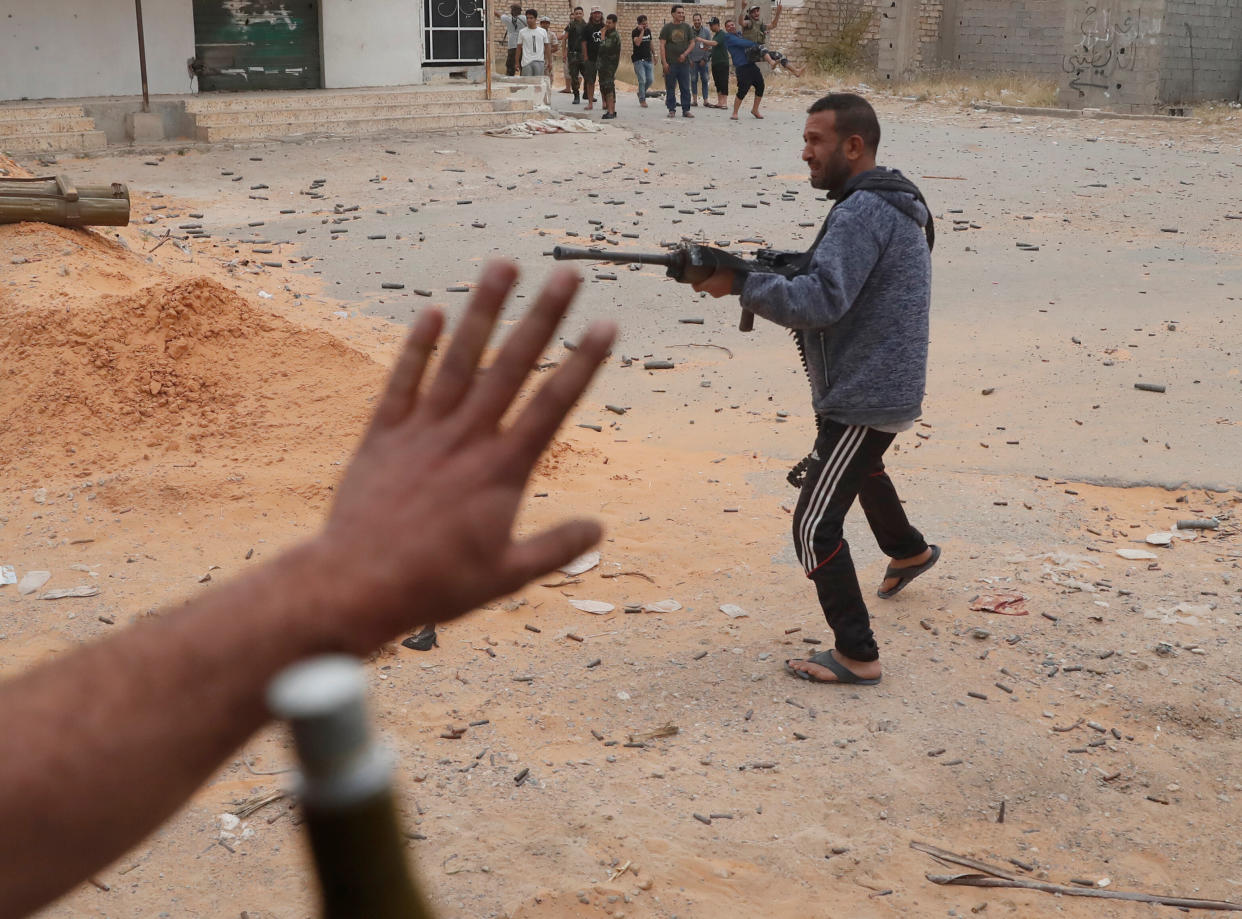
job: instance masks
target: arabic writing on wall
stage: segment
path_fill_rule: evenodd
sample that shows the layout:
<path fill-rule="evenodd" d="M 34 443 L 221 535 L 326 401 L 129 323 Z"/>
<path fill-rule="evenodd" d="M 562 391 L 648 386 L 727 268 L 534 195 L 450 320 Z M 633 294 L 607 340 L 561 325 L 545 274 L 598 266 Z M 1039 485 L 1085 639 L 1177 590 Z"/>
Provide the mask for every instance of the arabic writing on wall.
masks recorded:
<path fill-rule="evenodd" d="M 1159 17 L 1144 17 L 1141 9 L 1118 12 L 1095 5 L 1085 5 L 1076 21 L 1075 46 L 1064 58 L 1063 69 L 1069 76 L 1069 87 L 1082 98 L 1089 89 L 1099 90 L 1107 97 L 1123 88 L 1123 75 L 1133 72 L 1137 66 L 1138 50 L 1145 40 L 1158 36 L 1161 25 Z"/>

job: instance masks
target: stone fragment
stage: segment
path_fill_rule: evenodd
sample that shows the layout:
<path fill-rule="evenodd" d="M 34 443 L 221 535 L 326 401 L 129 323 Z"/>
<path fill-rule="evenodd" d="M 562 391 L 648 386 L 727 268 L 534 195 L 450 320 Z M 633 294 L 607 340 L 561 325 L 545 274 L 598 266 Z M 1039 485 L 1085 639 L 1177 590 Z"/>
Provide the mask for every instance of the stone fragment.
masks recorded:
<path fill-rule="evenodd" d="M 44 570 L 33 570 L 27 572 L 18 583 L 18 588 L 19 594 L 26 596 L 34 593 L 50 580 L 51 572 Z"/>

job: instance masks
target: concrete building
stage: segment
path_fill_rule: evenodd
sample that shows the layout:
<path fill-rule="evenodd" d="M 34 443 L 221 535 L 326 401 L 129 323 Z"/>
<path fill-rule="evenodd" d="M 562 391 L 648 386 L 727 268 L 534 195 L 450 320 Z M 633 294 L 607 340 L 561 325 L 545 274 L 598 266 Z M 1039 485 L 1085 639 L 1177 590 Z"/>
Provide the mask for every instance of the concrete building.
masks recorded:
<path fill-rule="evenodd" d="M 484 56 L 483 0 L 147 0 L 142 6 L 148 85 L 151 94 L 183 94 L 214 90 L 333 89 L 356 87 L 407 86 L 435 80 L 446 71 L 480 67 Z M 0 101 L 141 95 L 137 18 L 134 0 L 0 0 Z"/>
<path fill-rule="evenodd" d="M 31 152 L 82 151 L 113 144 L 181 139 L 205 142 L 260 140 L 291 136 L 494 128 L 532 116 L 539 87 L 512 85 L 484 88 L 485 0 L 144 0 L 4 0 L 0 0 L 0 150 Z"/>

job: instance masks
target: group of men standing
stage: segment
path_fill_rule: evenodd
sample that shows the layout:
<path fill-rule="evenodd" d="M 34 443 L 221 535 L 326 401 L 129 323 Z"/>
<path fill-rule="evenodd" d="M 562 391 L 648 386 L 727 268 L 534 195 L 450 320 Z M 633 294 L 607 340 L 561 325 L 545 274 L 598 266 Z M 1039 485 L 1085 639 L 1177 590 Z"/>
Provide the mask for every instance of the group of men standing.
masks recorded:
<path fill-rule="evenodd" d="M 675 117 L 679 90 L 683 117 L 694 117 L 688 109 L 698 105 L 700 96 L 704 108 L 727 108 L 730 64 L 736 74 L 737 88 L 731 118 L 736 120 L 743 101 L 753 88 L 754 101 L 751 111 L 754 117 L 763 118 L 758 109 L 765 90 L 763 73 L 758 64 L 765 61 L 773 67 L 781 66 L 799 76 L 803 74 L 781 54 L 766 48 L 767 32 L 775 28 L 780 18 L 781 5 L 778 1 L 771 25 L 761 22 L 759 5 L 752 6 L 736 19 L 726 19 L 722 26 L 718 17 L 712 17 L 704 26 L 701 12 L 695 12 L 691 24 L 686 24 L 684 10 L 679 4 L 671 8 L 672 22 L 664 26 L 660 36 L 669 117 Z M 715 104 L 709 102 L 708 65 L 718 98 Z"/>
<path fill-rule="evenodd" d="M 782 66 L 800 76 L 800 72 L 782 55 L 765 48 L 767 32 L 778 25 L 782 4 L 776 3 L 771 24 L 761 22 L 759 5 L 723 22 L 713 15 L 705 25 L 702 13 L 696 11 L 689 23 L 681 4 L 670 7 L 671 20 L 656 35 L 652 32 L 646 15 L 639 15 L 630 35 L 630 57 L 635 72 L 639 105 L 648 108 L 648 95 L 655 77 L 655 63 L 658 59 L 665 79 L 665 103 L 670 117 L 675 117 L 679 103 L 684 117 L 693 117 L 692 107 L 728 108 L 730 68 L 736 72 L 737 87 L 732 116 L 735 121 L 743 101 L 753 91 L 752 116 L 762 118 L 759 108 L 765 88 L 761 62 Z M 605 110 L 603 118 L 616 118 L 615 77 L 623 46 L 615 13 L 607 16 L 598 8 L 593 8 L 588 19 L 582 7 L 576 7 L 564 31 L 547 39 L 555 52 L 558 36 L 564 43 L 566 72 L 563 93 L 572 93 L 575 106 L 585 99 L 587 111 L 594 109 L 597 82 Z M 716 93 L 716 103 L 710 102 L 709 69 Z M 525 61 L 527 52 L 519 47 L 518 54 Z"/>
<path fill-rule="evenodd" d="M 589 19 L 584 17 L 584 10 L 580 6 L 574 8 L 571 19 L 564 32 L 566 56 L 566 91 L 573 92 L 572 104 L 580 104 L 584 95 L 587 101 L 586 110 L 594 109 L 596 83 L 598 83 L 605 111 L 601 118 L 616 118 L 615 95 L 615 75 L 621 59 L 622 45 L 616 13 L 606 17 L 598 7 L 592 9 Z"/>

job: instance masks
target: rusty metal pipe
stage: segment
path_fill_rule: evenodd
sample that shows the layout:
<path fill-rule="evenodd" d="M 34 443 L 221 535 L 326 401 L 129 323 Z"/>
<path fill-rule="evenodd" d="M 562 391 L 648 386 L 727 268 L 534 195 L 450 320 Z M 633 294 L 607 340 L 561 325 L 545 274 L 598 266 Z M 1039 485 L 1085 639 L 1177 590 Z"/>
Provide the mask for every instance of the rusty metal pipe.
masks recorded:
<path fill-rule="evenodd" d="M 141 0 L 135 0 L 138 44 L 140 69 L 143 101 L 142 109 L 143 113 L 150 113 L 147 67 L 145 48 L 145 40 Z"/>

